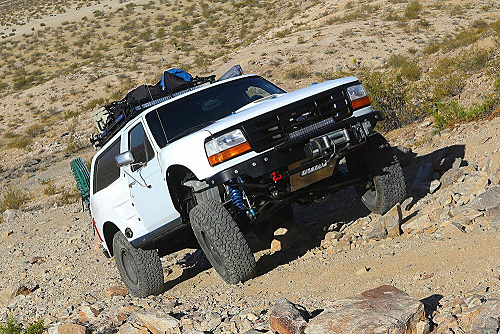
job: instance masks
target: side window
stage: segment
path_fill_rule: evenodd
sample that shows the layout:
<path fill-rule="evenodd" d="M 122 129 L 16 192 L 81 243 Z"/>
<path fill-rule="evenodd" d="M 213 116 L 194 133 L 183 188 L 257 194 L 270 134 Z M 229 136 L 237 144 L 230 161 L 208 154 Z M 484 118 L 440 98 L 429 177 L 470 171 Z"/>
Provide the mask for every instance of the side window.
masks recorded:
<path fill-rule="evenodd" d="M 151 160 L 154 156 L 154 152 L 150 143 L 145 134 L 144 129 L 142 123 L 138 123 L 129 133 L 129 149 L 132 153 L 134 157 L 135 163 L 145 163 Z M 132 172 L 133 172 L 140 168 L 140 165 L 133 165 L 131 168 Z"/>
<path fill-rule="evenodd" d="M 94 190 L 94 194 L 101 190 L 105 188 L 119 178 L 120 172 L 115 160 L 116 155 L 120 154 L 120 139 L 116 140 L 101 156 L 97 158 L 95 165 Z"/>

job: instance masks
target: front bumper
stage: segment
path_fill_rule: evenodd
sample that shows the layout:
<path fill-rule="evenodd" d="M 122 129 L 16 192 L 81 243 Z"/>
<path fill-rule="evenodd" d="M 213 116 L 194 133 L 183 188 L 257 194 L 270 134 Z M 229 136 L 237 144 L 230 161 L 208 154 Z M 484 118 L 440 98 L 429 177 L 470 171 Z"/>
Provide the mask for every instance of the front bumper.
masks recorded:
<path fill-rule="evenodd" d="M 220 172 L 205 180 L 210 186 L 214 186 L 229 182 L 239 176 L 248 176 L 252 178 L 258 178 L 264 175 L 268 175 L 274 171 L 286 168 L 294 163 L 308 158 L 303 147 L 313 139 L 323 135 L 333 133 L 337 130 L 344 130 L 352 135 L 350 137 L 351 142 L 344 143 L 345 145 L 339 146 L 335 154 L 342 156 L 359 146 L 360 142 L 356 142 L 355 128 L 363 127 L 363 123 L 368 121 L 373 129 L 378 121 L 383 120 L 383 114 L 379 111 L 373 111 L 373 112 L 355 117 L 354 116 L 337 123 L 325 129 L 319 133 L 314 133 L 307 137 L 295 141 L 291 140 L 250 159 Z M 316 160 L 324 159 L 324 156 L 311 160 L 311 166 L 317 164 Z M 299 171 L 288 171 L 289 175 L 299 172 Z"/>

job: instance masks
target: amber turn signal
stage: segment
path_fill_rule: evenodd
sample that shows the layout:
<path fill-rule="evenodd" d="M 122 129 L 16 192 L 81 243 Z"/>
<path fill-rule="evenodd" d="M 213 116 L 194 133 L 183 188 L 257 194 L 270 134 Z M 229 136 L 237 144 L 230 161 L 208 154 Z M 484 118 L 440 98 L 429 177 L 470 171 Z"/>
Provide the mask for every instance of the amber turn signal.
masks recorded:
<path fill-rule="evenodd" d="M 367 96 L 360 98 L 356 100 L 352 101 L 352 105 L 354 110 L 370 105 L 371 103 L 370 98 Z"/>
<path fill-rule="evenodd" d="M 227 160 L 244 153 L 251 150 L 250 144 L 247 142 L 245 142 L 213 155 L 209 157 L 208 158 L 210 165 L 213 166 Z"/>

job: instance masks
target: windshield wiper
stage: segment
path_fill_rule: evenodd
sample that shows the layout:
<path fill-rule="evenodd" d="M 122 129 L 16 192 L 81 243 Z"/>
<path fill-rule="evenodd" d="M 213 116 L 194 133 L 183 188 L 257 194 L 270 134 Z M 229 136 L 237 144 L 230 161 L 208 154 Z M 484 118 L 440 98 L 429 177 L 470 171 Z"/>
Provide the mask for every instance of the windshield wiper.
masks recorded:
<path fill-rule="evenodd" d="M 194 132 L 207 126 L 214 123 L 215 121 L 216 120 L 213 120 L 198 124 L 185 130 L 179 134 L 171 138 L 168 138 L 168 142 L 171 142 L 182 137 Z"/>

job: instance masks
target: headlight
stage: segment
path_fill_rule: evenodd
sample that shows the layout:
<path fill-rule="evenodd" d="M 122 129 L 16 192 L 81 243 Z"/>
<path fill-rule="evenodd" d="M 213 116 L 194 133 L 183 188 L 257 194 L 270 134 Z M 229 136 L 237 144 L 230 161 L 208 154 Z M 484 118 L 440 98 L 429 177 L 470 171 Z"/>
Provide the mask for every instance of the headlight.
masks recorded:
<path fill-rule="evenodd" d="M 362 84 L 358 84 L 358 85 L 348 87 L 347 92 L 351 101 L 353 108 L 353 109 L 357 109 L 370 105 L 371 103 L 370 99 L 367 94 Z"/>
<path fill-rule="evenodd" d="M 222 162 L 251 150 L 250 146 L 243 134 L 241 130 L 237 129 L 218 137 L 211 140 L 205 143 L 205 148 L 208 159 L 211 166 L 213 166 Z"/>

